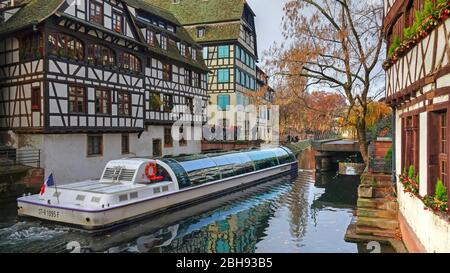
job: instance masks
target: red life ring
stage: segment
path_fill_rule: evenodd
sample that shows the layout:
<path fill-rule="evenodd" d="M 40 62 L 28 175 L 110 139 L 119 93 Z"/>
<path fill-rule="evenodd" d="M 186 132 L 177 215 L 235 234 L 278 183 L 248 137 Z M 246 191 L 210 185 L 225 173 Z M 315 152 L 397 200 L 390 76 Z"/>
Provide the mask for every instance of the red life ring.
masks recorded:
<path fill-rule="evenodd" d="M 157 167 L 155 163 L 148 163 L 145 168 L 145 176 L 150 180 L 156 176 L 157 172 Z"/>

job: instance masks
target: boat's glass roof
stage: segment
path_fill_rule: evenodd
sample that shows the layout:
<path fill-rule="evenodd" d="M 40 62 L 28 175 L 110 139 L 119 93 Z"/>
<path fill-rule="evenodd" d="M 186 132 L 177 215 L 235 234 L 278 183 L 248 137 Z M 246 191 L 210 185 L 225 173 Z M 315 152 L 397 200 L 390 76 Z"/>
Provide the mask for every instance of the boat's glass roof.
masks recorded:
<path fill-rule="evenodd" d="M 177 177 L 180 188 L 197 185 L 234 176 L 240 175 L 251 172 L 268 168 L 296 161 L 295 157 L 290 150 L 284 147 L 275 148 L 260 150 L 250 150 L 238 152 L 231 152 L 191 155 L 166 158 L 159 159 L 171 167 Z"/>

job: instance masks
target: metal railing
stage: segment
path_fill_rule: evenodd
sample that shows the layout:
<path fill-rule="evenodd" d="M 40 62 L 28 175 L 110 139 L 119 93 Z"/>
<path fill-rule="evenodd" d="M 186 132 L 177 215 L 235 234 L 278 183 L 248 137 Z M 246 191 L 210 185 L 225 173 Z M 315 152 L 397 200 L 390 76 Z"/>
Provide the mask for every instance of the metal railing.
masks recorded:
<path fill-rule="evenodd" d="M 10 166 L 23 165 L 35 167 L 40 169 L 40 154 L 41 156 L 40 150 L 36 149 L 25 149 L 21 150 L 11 149 L 2 149 L 0 152 L 0 166 Z"/>
<path fill-rule="evenodd" d="M 391 174 L 392 172 L 392 158 L 388 158 L 387 156 L 376 155 L 373 143 L 371 143 L 368 148 L 369 161 L 368 164 L 368 171 L 374 173 L 380 173 Z"/>

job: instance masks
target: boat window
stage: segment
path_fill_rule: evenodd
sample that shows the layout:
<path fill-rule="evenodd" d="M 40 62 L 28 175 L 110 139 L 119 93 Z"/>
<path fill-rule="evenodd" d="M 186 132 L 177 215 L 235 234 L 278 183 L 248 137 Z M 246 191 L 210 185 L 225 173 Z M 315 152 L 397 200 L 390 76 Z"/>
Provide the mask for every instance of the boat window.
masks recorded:
<path fill-rule="evenodd" d="M 56 198 L 60 197 L 61 193 L 57 191 L 55 191 L 53 195 L 53 197 L 58 197 Z"/>
<path fill-rule="evenodd" d="M 280 149 L 282 149 L 286 151 L 289 155 L 291 160 L 291 162 L 296 162 L 297 160 L 297 159 L 292 151 L 285 147 L 281 146 Z"/>
<path fill-rule="evenodd" d="M 84 201 L 85 199 L 85 195 L 77 195 L 76 200 L 79 201 Z"/>
<path fill-rule="evenodd" d="M 253 160 L 245 154 L 241 153 L 232 155 L 234 163 L 235 161 L 234 171 L 236 175 L 240 175 L 252 172 L 256 171 L 255 170 L 255 168 Z"/>
<path fill-rule="evenodd" d="M 233 159 L 233 155 L 231 154 L 224 154 L 226 155 L 222 155 L 212 156 L 211 159 L 217 166 L 222 176 L 221 178 L 224 179 L 230 177 L 235 176 L 235 172 L 234 170 L 235 166 L 235 162 Z"/>
<path fill-rule="evenodd" d="M 127 194 L 122 194 L 124 195 L 119 195 L 119 202 L 125 201 L 129 199 L 128 198 Z"/>
<path fill-rule="evenodd" d="M 209 158 L 205 157 L 205 158 L 198 159 L 190 161 L 179 162 L 186 172 L 192 186 L 193 185 L 198 185 L 220 179 L 219 169 L 215 163 Z"/>
<path fill-rule="evenodd" d="M 272 151 L 275 153 L 278 158 L 278 160 L 280 164 L 284 164 L 292 162 L 291 156 L 290 156 L 286 150 L 282 149 L 273 149 Z"/>
<path fill-rule="evenodd" d="M 160 187 L 157 187 L 153 189 L 153 193 L 156 194 L 160 193 L 161 191 Z"/>
<path fill-rule="evenodd" d="M 162 192 L 167 192 L 169 189 L 169 187 L 167 186 L 163 186 L 162 188 Z"/>
<path fill-rule="evenodd" d="M 179 185 L 179 188 L 185 188 L 190 186 L 190 181 L 185 170 L 184 169 L 178 162 L 173 159 L 169 158 L 163 158 L 162 161 L 168 165 L 173 171 L 175 175 Z"/>
<path fill-rule="evenodd" d="M 279 148 L 264 150 L 253 150 L 238 152 L 217 153 L 165 158 L 160 159 L 164 162 L 172 169 L 176 176 L 180 189 L 188 187 L 231 177 L 245 174 L 260 170 L 277 166 L 281 164 L 286 164 L 291 162 L 295 162 L 295 157 L 289 149 L 281 147 Z"/>
<path fill-rule="evenodd" d="M 94 196 L 91 198 L 91 202 L 95 203 L 99 203 L 101 199 L 101 197 Z"/>
<path fill-rule="evenodd" d="M 138 198 L 138 193 L 137 192 L 133 192 L 131 193 L 130 194 L 130 199 L 134 199 Z"/>
<path fill-rule="evenodd" d="M 256 168 L 256 170 L 260 170 L 276 166 L 279 164 L 278 161 L 277 156 L 272 151 L 266 150 L 261 150 L 257 151 L 252 151 L 247 153 L 248 156 L 254 161 Z"/>

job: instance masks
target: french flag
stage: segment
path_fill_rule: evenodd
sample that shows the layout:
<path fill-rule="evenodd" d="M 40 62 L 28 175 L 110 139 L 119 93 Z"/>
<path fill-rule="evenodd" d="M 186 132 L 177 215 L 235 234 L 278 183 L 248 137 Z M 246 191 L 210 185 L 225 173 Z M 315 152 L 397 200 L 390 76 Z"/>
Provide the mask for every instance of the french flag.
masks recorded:
<path fill-rule="evenodd" d="M 49 176 L 43 184 L 40 191 L 40 195 L 43 195 L 45 192 L 46 187 L 50 187 L 55 185 L 54 181 L 53 174 L 50 174 Z"/>

